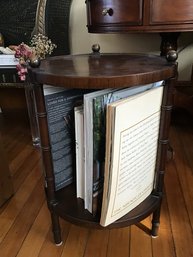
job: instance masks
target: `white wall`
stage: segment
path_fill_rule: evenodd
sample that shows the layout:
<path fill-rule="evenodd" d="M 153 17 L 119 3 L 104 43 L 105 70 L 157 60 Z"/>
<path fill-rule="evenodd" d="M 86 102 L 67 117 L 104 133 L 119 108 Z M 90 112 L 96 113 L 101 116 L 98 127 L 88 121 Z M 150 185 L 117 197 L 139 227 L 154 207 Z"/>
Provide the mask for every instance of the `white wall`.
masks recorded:
<path fill-rule="evenodd" d="M 70 18 L 70 42 L 71 54 L 89 53 L 93 51 L 91 49 L 93 44 L 98 43 L 102 49 L 99 51 L 103 53 L 108 52 L 117 52 L 146 53 L 144 52 L 159 54 L 160 45 L 161 39 L 158 33 L 154 33 L 150 34 L 146 33 L 132 34 L 94 34 L 88 33 L 86 25 L 87 24 L 86 13 L 86 7 L 85 0 L 73 0 L 72 2 Z M 178 60 L 179 72 L 179 80 L 190 80 L 193 60 L 193 42 L 193 33 L 188 33 L 182 33 L 180 37 L 178 42 L 179 50 L 183 49 L 179 54 Z"/>

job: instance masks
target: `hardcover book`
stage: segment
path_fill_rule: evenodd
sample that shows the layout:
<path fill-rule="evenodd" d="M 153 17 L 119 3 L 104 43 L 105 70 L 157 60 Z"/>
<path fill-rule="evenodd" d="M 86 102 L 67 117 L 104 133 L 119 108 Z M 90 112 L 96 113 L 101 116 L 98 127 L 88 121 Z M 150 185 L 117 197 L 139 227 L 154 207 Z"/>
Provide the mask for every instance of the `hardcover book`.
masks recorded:
<path fill-rule="evenodd" d="M 74 127 L 74 107 L 78 105 L 82 102 L 82 98 L 85 91 L 83 90 L 78 90 L 74 89 L 70 90 L 66 90 L 63 88 L 52 87 L 45 84 L 44 89 L 45 103 L 47 112 L 48 128 L 51 147 L 51 151 L 53 163 L 53 167 L 55 179 L 55 185 L 56 191 L 70 184 L 74 180 L 75 174 L 74 175 L 75 167 L 75 150 Z"/>
<path fill-rule="evenodd" d="M 75 121 L 75 136 L 76 156 L 76 193 L 78 198 L 84 199 L 85 197 L 85 173 L 84 166 L 85 168 L 84 153 L 84 131 L 83 112 L 83 105 L 81 105 L 76 107 L 75 107 L 74 111 Z"/>
<path fill-rule="evenodd" d="M 2 54 L 1 51 L 6 48 L 0 47 L 0 67 L 8 67 L 10 66 L 15 67 L 19 62 L 17 58 L 15 58 L 14 54 Z"/>
<path fill-rule="evenodd" d="M 151 193 L 154 187 L 154 182 L 156 161 L 158 140 L 163 87 L 157 87 L 136 95 L 108 104 L 106 116 L 106 148 L 105 161 L 104 184 L 102 206 L 100 224 L 105 227 L 125 215 L 148 197 Z"/>
<path fill-rule="evenodd" d="M 89 211 L 95 215 L 98 212 L 100 212 L 102 192 L 103 188 L 104 169 L 105 153 L 105 145 L 106 137 L 105 133 L 106 129 L 106 108 L 107 104 L 114 102 L 132 95 L 136 95 L 142 92 L 161 85 L 162 81 L 160 82 L 128 88 L 120 89 L 110 89 L 97 91 L 90 94 L 84 94 L 84 124 L 85 154 L 85 196 L 86 200 L 85 202 L 85 206 Z"/>
<path fill-rule="evenodd" d="M 22 82 L 19 77 L 17 73 L 16 67 L 14 66 L 10 66 L 4 67 L 6 66 L 0 66 L 0 83 L 22 83 Z"/>

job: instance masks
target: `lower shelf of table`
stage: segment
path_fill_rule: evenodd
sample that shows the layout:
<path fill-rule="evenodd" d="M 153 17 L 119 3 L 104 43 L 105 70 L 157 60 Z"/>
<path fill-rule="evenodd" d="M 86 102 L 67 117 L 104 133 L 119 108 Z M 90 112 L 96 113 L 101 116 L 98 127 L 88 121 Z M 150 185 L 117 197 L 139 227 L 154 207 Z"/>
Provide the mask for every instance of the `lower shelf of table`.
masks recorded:
<path fill-rule="evenodd" d="M 56 192 L 57 204 L 53 207 L 54 212 L 58 214 L 62 218 L 74 224 L 83 226 L 96 228 L 100 229 L 104 228 L 100 224 L 100 215 L 93 216 L 91 213 L 84 209 L 83 200 L 76 197 L 74 186 L 70 184 L 70 186 Z M 156 210 L 159 206 L 162 198 L 154 195 L 150 195 L 139 205 L 131 211 L 126 215 L 112 224 L 105 228 L 116 228 L 128 226 L 139 222 L 148 216 Z"/>

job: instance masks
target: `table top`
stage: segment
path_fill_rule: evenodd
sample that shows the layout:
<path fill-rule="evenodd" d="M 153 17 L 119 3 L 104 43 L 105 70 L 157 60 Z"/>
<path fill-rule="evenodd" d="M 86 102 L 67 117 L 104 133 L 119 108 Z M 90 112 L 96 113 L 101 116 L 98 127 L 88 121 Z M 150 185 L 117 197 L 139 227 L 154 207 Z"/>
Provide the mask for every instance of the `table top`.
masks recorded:
<path fill-rule="evenodd" d="M 69 88 L 109 88 L 133 86 L 143 84 L 145 84 L 168 79 L 175 76 L 176 67 L 174 63 L 169 62 L 164 58 L 156 55 L 138 54 L 108 54 L 92 53 L 94 54 L 71 55 L 52 57 L 50 57 L 42 61 L 39 68 L 29 68 L 30 81 L 35 84 L 47 84 Z"/>

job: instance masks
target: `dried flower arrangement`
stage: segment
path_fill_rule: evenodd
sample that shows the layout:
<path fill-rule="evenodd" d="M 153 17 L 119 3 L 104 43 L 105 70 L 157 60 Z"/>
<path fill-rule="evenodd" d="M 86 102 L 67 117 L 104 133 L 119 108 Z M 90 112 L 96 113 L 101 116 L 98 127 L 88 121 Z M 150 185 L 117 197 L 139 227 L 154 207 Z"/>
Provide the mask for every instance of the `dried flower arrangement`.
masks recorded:
<path fill-rule="evenodd" d="M 56 46 L 56 45 L 52 43 L 52 42 L 48 37 L 41 34 L 37 34 L 39 35 L 34 35 L 31 40 L 31 46 L 35 53 L 37 58 L 44 59 L 47 55 L 51 55 L 51 54 Z"/>
<path fill-rule="evenodd" d="M 28 62 L 32 67 L 39 66 L 41 60 L 50 55 L 57 46 L 54 44 L 52 42 L 47 36 L 40 34 L 37 35 L 34 35 L 31 40 L 29 47 L 27 44 L 21 43 L 20 45 L 16 46 L 11 46 L 10 48 L 15 51 L 15 57 L 19 59 L 19 62 L 16 67 L 20 78 L 24 82 L 26 78 L 27 68 Z"/>

